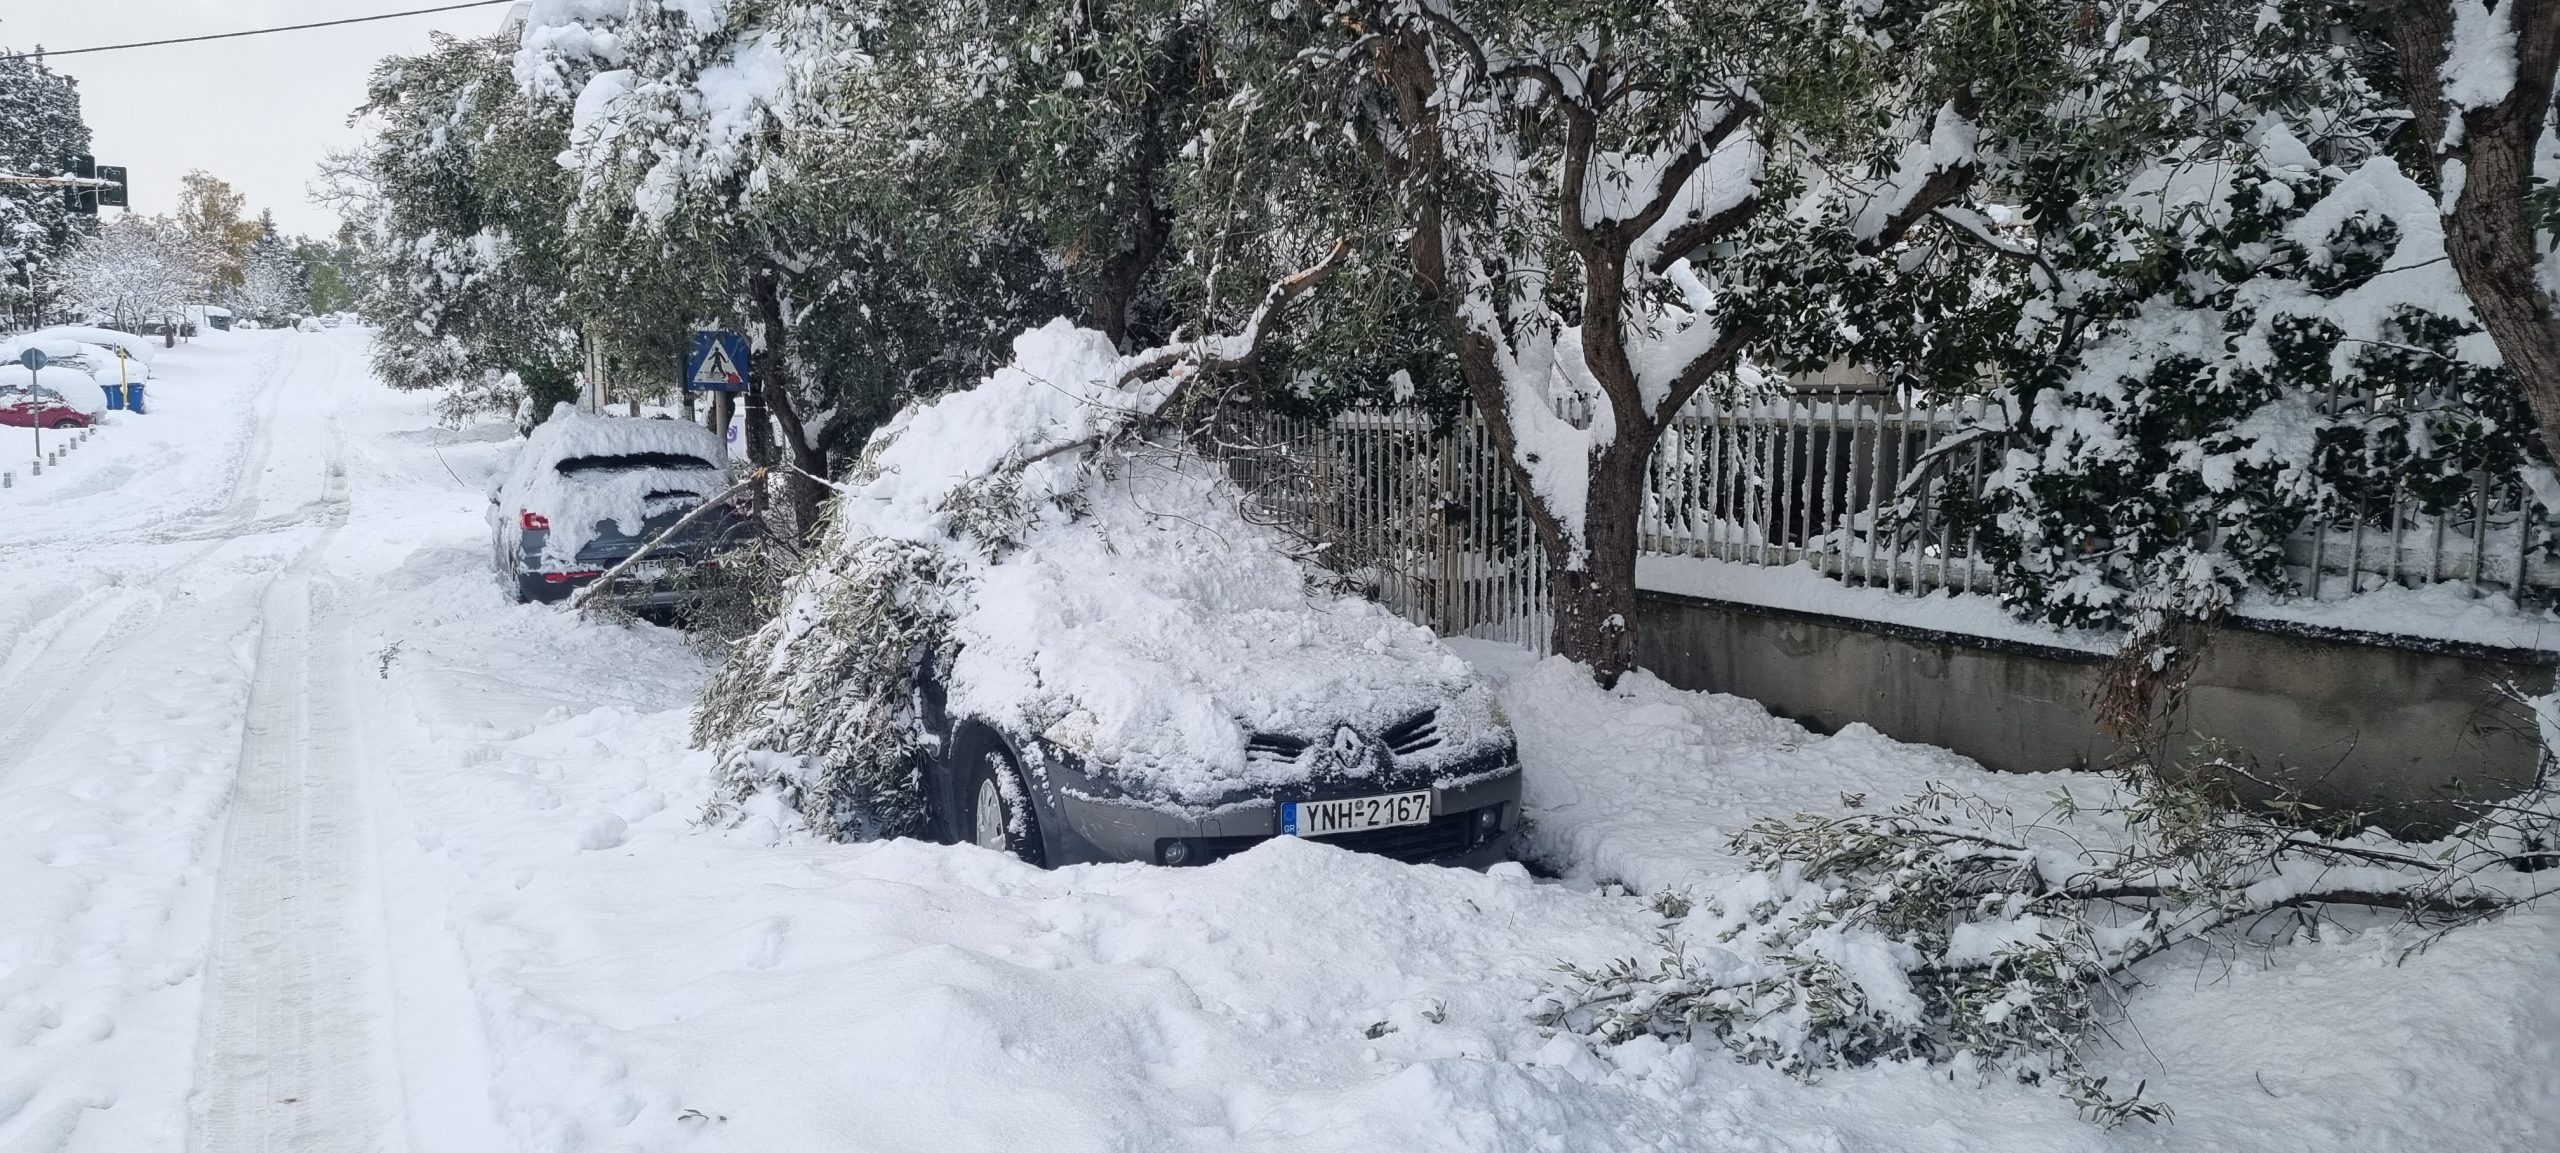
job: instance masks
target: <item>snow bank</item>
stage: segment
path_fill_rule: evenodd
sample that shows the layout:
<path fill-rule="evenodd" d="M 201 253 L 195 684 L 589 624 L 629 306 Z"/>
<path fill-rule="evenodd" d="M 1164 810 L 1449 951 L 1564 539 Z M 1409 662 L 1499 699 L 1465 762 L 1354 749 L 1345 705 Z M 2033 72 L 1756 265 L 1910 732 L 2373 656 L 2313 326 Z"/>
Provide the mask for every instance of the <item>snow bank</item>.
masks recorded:
<path fill-rule="evenodd" d="M 606 527 L 627 536 L 639 533 L 651 515 L 713 496 L 729 486 L 725 444 L 719 434 L 687 421 L 620 417 L 587 413 L 565 402 L 530 435 L 489 512 L 493 528 L 508 546 L 519 545 L 523 534 L 519 513 L 528 510 L 547 517 L 551 526 L 543 542 L 542 561 L 567 564 Z M 562 473 L 559 464 L 579 457 L 664 454 L 706 461 L 711 468 L 633 468 Z"/>

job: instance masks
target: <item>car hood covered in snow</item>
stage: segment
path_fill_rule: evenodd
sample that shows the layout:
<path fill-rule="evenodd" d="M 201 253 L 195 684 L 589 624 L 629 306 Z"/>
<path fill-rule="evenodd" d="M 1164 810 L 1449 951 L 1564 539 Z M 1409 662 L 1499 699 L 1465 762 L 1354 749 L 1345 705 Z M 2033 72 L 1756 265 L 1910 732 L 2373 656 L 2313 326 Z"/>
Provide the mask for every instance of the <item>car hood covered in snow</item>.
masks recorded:
<path fill-rule="evenodd" d="M 943 676 L 953 713 L 988 720 L 1078 756 L 1089 773 L 1122 789 L 1193 805 L 1302 781 L 1317 773 L 1359 774 L 1358 758 L 1248 753 L 1248 738 L 1267 733 L 1322 744 L 1349 727 L 1363 741 L 1430 712 L 1431 741 L 1411 740 L 1403 768 L 1466 765 L 1509 740 L 1487 688 L 1433 634 L 1368 601 L 1334 592 L 1329 576 L 1298 559 L 1304 547 L 1248 517 L 1222 467 L 1181 449 L 1135 441 L 1107 451 L 1043 454 L 1097 434 L 1160 401 L 1163 382 L 1120 388 L 1124 363 L 1104 335 L 1059 321 L 1016 339 L 1015 361 L 975 388 L 905 412 L 875 438 L 869 474 L 842 501 L 848 530 L 935 544 L 955 554 L 962 573 L 950 592 L 955 656 Z M 952 498 L 965 485 L 1021 460 L 1017 507 L 1028 512 L 1002 549 L 953 548 L 953 519 L 970 513 Z"/>

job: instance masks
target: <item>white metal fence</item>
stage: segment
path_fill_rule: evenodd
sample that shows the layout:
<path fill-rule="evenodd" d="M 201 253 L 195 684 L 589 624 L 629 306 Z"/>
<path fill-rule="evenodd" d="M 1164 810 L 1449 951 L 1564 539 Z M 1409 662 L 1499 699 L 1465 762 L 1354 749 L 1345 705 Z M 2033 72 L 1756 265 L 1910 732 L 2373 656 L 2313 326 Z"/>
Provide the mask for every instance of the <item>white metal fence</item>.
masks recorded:
<path fill-rule="evenodd" d="M 1903 483 L 1925 458 L 1938 475 L 1978 492 L 2005 448 L 1995 440 L 1954 435 L 1981 414 L 1978 402 L 1942 407 L 1904 407 L 1883 394 L 1840 391 L 1792 394 L 1745 404 L 1694 403 L 1677 417 L 1654 456 L 1639 545 L 1645 552 L 1765 566 L 1805 565 L 1842 582 L 1905 591 L 1997 592 L 1995 567 L 1933 504 L 1933 485 Z M 1545 568 L 1535 531 L 1481 422 L 1470 415 L 1437 425 L 1423 413 L 1358 409 L 1324 421 L 1253 415 L 1224 422 L 1218 436 L 1235 472 L 1274 518 L 1298 528 L 1327 553 L 1328 562 L 1399 612 L 1446 635 L 1487 636 L 1543 649 L 1550 626 Z M 2403 487 L 2375 493 L 2327 522 L 2303 525 L 2286 540 L 2289 574 L 2301 596 L 2330 599 L 2385 586 L 2460 582 L 2475 595 L 2500 593 L 2538 604 L 2560 599 L 2560 568 L 2547 553 L 2552 533 L 2519 478 L 2481 474 L 2464 500 L 2436 514 Z"/>

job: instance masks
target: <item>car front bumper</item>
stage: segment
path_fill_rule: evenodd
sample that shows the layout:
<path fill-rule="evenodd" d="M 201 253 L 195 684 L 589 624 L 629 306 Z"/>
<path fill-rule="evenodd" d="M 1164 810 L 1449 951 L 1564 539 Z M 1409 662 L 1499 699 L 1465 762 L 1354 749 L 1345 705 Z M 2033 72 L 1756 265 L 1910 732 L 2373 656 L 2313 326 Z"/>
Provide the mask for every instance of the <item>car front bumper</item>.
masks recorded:
<path fill-rule="evenodd" d="M 1060 863 L 1130 861 L 1189 866 L 1208 863 L 1242 851 L 1280 835 L 1280 797 L 1256 798 L 1201 812 L 1119 798 L 1101 798 L 1062 788 L 1056 800 L 1065 826 Z M 1480 868 L 1509 859 L 1520 826 L 1522 779 L 1518 766 L 1479 774 L 1433 787 L 1432 823 L 1310 839 L 1417 863 Z"/>

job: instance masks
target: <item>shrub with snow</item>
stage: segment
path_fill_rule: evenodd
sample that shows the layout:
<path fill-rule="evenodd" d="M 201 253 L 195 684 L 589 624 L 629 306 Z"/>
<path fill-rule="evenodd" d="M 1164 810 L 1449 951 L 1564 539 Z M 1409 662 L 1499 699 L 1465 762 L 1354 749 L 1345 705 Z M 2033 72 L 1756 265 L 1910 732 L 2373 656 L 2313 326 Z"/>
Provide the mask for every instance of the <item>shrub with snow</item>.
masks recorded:
<path fill-rule="evenodd" d="M 729 804 L 776 791 L 823 833 L 861 838 L 918 831 L 924 818 L 916 774 L 929 740 L 911 703 L 913 676 L 929 661 L 955 715 L 979 718 L 1078 758 L 1098 779 L 1162 803 L 1201 807 L 1311 771 L 1248 757 L 1250 732 L 1307 732 L 1345 721 L 1395 720 L 1437 706 L 1445 756 L 1455 761 L 1505 738 L 1489 693 L 1435 637 L 1373 603 L 1329 592 L 1275 530 L 1249 521 L 1220 465 L 1129 434 L 1176 389 L 1184 374 L 1151 377 L 1147 358 L 1122 358 L 1104 335 L 1059 321 L 1018 337 L 1013 362 L 974 388 L 904 412 L 873 439 L 861 471 L 838 497 L 811 561 L 788 583 L 776 619 L 737 650 L 700 705 L 696 736 L 720 753 Z"/>

